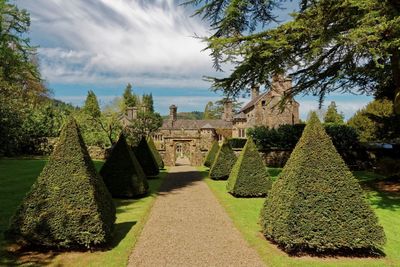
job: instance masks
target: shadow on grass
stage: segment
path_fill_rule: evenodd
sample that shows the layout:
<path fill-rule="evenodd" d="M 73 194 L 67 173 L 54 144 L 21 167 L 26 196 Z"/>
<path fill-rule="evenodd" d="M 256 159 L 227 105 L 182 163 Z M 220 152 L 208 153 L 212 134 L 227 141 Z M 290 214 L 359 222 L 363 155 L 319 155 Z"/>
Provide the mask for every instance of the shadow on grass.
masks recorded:
<path fill-rule="evenodd" d="M 118 246 L 120 242 L 124 239 L 134 225 L 138 222 L 134 221 L 130 221 L 132 222 L 127 222 L 119 223 L 115 224 L 113 235 L 114 235 L 112 241 L 111 241 L 109 249 L 112 249 Z"/>
<path fill-rule="evenodd" d="M 374 185 L 363 185 L 362 187 L 367 191 L 367 195 L 369 200 L 372 205 L 377 207 L 378 208 L 382 209 L 395 210 L 400 209 L 400 193 L 396 192 L 384 192 L 380 190 Z"/>
<path fill-rule="evenodd" d="M 273 179 L 274 180 L 276 179 L 278 175 L 282 172 L 282 168 L 272 168 L 268 167 L 267 170 L 269 174 Z"/>
<path fill-rule="evenodd" d="M 23 265 L 32 266 L 46 266 L 51 264 L 56 256 L 60 254 L 60 252 L 56 252 L 50 251 L 46 252 L 38 251 L 31 251 L 25 250 L 27 251 L 19 251 L 18 254 L 10 252 L 8 252 L 5 256 L 0 258 L 0 266 L 19 266 Z"/>
<path fill-rule="evenodd" d="M 113 237 L 110 243 L 102 247 L 94 248 L 90 250 L 82 248 L 68 249 L 52 249 L 46 248 L 30 247 L 22 248 L 17 245 L 6 245 L 8 251 L 1 251 L 0 258 L 0 266 L 20 266 L 25 264 L 31 266 L 44 266 L 53 264 L 54 259 L 59 255 L 64 253 L 73 252 L 82 252 L 84 253 L 90 251 L 108 251 L 113 249 L 118 246 L 123 239 L 124 239 L 131 229 L 137 222 L 132 220 L 131 222 L 127 222 L 119 223 L 115 224 L 113 233 Z"/>

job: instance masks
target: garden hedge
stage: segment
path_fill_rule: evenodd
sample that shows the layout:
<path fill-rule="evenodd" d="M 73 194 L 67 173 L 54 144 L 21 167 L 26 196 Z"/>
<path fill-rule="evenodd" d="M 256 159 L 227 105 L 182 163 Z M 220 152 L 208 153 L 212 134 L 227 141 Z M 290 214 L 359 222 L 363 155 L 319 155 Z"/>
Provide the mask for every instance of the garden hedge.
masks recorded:
<path fill-rule="evenodd" d="M 227 188 L 228 192 L 237 197 L 260 197 L 265 196 L 272 186 L 272 181 L 253 141 L 251 137 L 249 137 L 243 149 L 230 174 L 227 184 Z"/>
<path fill-rule="evenodd" d="M 116 214 L 114 203 L 103 181 L 96 171 L 93 163 L 88 153 L 77 125 L 73 118 L 69 118 L 62 130 L 58 143 L 50 157 L 48 162 L 24 199 L 11 220 L 9 228 L 6 233 L 6 238 L 24 245 L 30 245 L 53 248 L 91 248 L 102 245 L 110 241 Z"/>
<path fill-rule="evenodd" d="M 154 143 L 153 138 L 151 138 L 150 135 L 147 139 L 147 142 L 149 147 L 152 152 L 153 156 L 156 161 L 159 168 L 162 169 L 164 168 L 164 163 L 162 158 Z"/>
<path fill-rule="evenodd" d="M 234 164 L 235 164 L 237 158 L 236 157 L 231 147 L 228 142 L 224 142 L 222 146 L 219 149 L 213 164 L 210 170 L 210 178 L 216 180 L 224 180 L 228 179 L 230 173 Z"/>
<path fill-rule="evenodd" d="M 229 143 L 233 149 L 242 149 L 245 145 L 247 141 L 247 139 L 243 138 L 232 138 L 228 139 L 228 141 Z"/>
<path fill-rule="evenodd" d="M 208 167 L 209 168 L 211 167 L 215 159 L 217 152 L 218 154 L 219 146 L 218 141 L 214 141 L 210 149 L 207 154 L 206 158 L 204 162 L 204 166 Z"/>
<path fill-rule="evenodd" d="M 138 197 L 146 194 L 149 188 L 146 176 L 136 157 L 131 150 L 126 141 L 124 134 L 121 134 L 119 139 L 112 150 L 110 155 L 102 167 L 100 173 L 103 178 L 104 182 L 112 196 L 118 198 L 129 198 Z"/>
<path fill-rule="evenodd" d="M 306 125 L 304 124 L 297 124 L 293 125 L 285 124 L 286 125 L 281 125 L 277 128 L 269 128 L 265 126 L 257 126 L 248 130 L 248 136 L 252 137 L 255 143 L 260 150 L 281 149 L 286 149 L 290 150 L 294 148 L 299 140 Z M 324 124 L 325 130 L 332 140 L 335 148 L 339 151 L 358 148 L 360 144 L 359 144 L 357 132 L 353 127 L 343 124 L 329 124 Z"/>
<path fill-rule="evenodd" d="M 144 136 L 140 141 L 137 145 L 137 146 L 133 147 L 133 151 L 147 177 L 157 176 L 159 173 L 159 168 L 155 159 L 152 152 L 151 151 L 145 138 Z"/>
<path fill-rule="evenodd" d="M 343 252 L 352 253 L 370 252 L 379 250 L 385 242 L 385 237 L 383 229 L 378 223 L 378 219 L 364 198 L 362 189 L 336 150 L 331 140 L 318 119 L 316 114 L 312 113 L 309 121 L 301 137 L 285 167 L 269 192 L 261 213 L 261 222 L 264 235 L 279 245 L 288 252 L 304 252 L 338 254 Z"/>

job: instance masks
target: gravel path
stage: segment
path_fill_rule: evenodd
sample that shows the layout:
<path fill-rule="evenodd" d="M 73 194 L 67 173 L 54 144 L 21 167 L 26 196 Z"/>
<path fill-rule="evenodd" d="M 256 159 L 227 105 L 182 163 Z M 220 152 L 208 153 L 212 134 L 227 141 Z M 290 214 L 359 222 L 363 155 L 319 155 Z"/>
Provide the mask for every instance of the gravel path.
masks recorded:
<path fill-rule="evenodd" d="M 256 251 L 251 248 L 243 238 L 204 181 L 201 181 L 201 175 L 191 166 L 180 166 L 171 168 L 151 211 L 149 218 L 130 257 L 128 266 L 264 266 Z"/>

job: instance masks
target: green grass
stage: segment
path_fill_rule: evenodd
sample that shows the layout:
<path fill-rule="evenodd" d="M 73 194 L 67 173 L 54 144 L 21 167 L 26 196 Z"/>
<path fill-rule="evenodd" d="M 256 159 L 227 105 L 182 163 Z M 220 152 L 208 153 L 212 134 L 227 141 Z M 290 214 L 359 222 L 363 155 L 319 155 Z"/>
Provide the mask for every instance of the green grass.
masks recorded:
<path fill-rule="evenodd" d="M 400 266 L 400 195 L 384 193 L 372 190 L 366 190 L 366 195 L 377 215 L 381 224 L 384 228 L 386 234 L 387 240 L 384 250 L 386 256 L 382 258 L 352 258 L 340 257 L 336 258 L 330 257 L 321 258 L 317 257 L 293 257 L 289 256 L 267 240 L 263 236 L 261 232 L 261 228 L 258 223 L 259 213 L 264 202 L 264 198 L 235 198 L 226 192 L 226 181 L 215 181 L 208 178 L 208 173 L 204 167 L 199 169 L 203 174 L 206 182 L 224 207 L 236 226 L 241 232 L 250 245 L 256 249 L 268 267 L 269 266 L 336 266 L 364 266 L 368 267 L 373 266 Z M 383 178 L 374 174 L 366 172 L 354 172 L 355 176 L 359 179 L 364 182 Z M 277 168 L 268 170 L 275 180 L 281 170 Z"/>
<path fill-rule="evenodd" d="M 115 227 L 114 236 L 110 249 L 103 251 L 88 252 L 46 253 L 20 254 L 19 257 L 11 257 L 5 250 L 6 243 L 4 240 L 2 232 L 6 229 L 10 218 L 46 163 L 46 160 L 12 159 L 4 159 L 0 161 L 0 232 L 0 266 L 17 264 L 32 265 L 71 266 L 126 266 L 129 256 L 146 221 L 151 208 L 154 202 L 156 194 L 162 181 L 166 174 L 166 171 L 162 171 L 159 177 L 162 179 L 155 179 L 149 180 L 150 191 L 150 195 L 141 199 L 127 200 L 115 200 L 117 211 L 117 218 Z M 99 161 L 95 161 L 96 168 L 99 170 L 103 163 Z"/>

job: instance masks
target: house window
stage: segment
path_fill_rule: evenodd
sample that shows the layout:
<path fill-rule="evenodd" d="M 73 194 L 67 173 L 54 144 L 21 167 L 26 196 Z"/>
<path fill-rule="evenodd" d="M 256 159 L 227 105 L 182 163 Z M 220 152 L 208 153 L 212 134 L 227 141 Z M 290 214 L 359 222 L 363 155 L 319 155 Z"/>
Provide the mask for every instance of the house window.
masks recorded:
<path fill-rule="evenodd" d="M 238 129 L 238 137 L 241 138 L 245 138 L 246 137 L 246 133 L 245 129 Z"/>
<path fill-rule="evenodd" d="M 264 99 L 262 102 L 262 106 L 265 107 L 266 105 L 266 101 Z"/>
<path fill-rule="evenodd" d="M 221 141 L 223 140 L 223 136 L 220 134 L 218 134 L 218 140 Z"/>
<path fill-rule="evenodd" d="M 162 139 L 163 136 L 160 134 L 157 134 L 153 135 L 154 142 L 155 141 L 162 141 L 163 137 Z"/>

